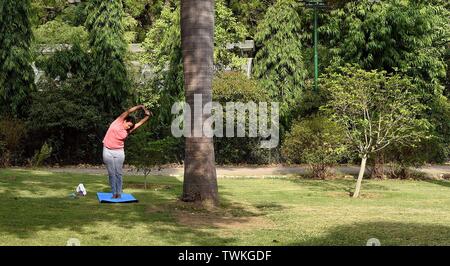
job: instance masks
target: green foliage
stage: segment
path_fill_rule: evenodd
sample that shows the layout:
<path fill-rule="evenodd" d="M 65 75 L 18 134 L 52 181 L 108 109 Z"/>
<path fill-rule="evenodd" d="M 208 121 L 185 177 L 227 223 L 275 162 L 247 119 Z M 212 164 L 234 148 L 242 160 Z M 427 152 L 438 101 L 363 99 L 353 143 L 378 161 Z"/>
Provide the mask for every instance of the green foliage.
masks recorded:
<path fill-rule="evenodd" d="M 19 1 L 11 0 L 2 0 L 0 3 L 0 113 L 7 113 L 12 116 L 19 117 L 23 117 L 29 101 L 29 95 L 35 89 L 34 82 L 34 73 L 31 64 L 31 57 L 30 48 L 32 37 L 31 25 L 29 17 L 30 1 L 28 0 Z"/>
<path fill-rule="evenodd" d="M 448 89 L 449 53 L 448 43 L 450 36 L 450 11 L 448 7 L 448 1 L 439 1 L 388 0 L 375 2 L 367 0 L 349 2 L 344 6 L 331 12 L 328 22 L 321 27 L 321 31 L 329 42 L 326 44 L 330 47 L 331 65 L 339 66 L 349 62 L 354 63 L 367 70 L 377 69 L 409 76 L 412 82 L 421 92 L 421 102 L 429 108 L 425 116 L 434 127 L 432 130 L 433 138 L 421 144 L 423 153 L 414 153 L 415 159 L 402 153 L 403 148 L 393 150 L 395 160 L 404 159 L 406 165 L 410 161 L 442 161 L 448 155 L 449 121 L 442 108 L 447 100 L 442 99 L 444 87 Z M 429 158 L 422 158 L 425 153 Z"/>
<path fill-rule="evenodd" d="M 257 45 L 261 47 L 257 53 L 255 59 L 254 76 L 261 81 L 263 88 L 269 92 L 272 99 L 280 102 L 280 113 L 282 121 L 286 124 L 289 119 L 289 113 L 292 107 L 296 105 L 301 98 L 304 87 L 304 81 L 307 76 L 307 73 L 303 58 L 303 49 L 301 41 L 302 31 L 301 19 L 302 15 L 298 3 L 292 0 L 281 0 L 269 8 L 263 19 L 258 25 L 257 32 L 255 38 Z"/>
<path fill-rule="evenodd" d="M 135 100 L 135 103 L 143 104 L 144 106 L 150 110 L 156 110 L 159 108 L 160 104 L 160 95 L 151 82 L 145 82 L 141 83 L 135 83 L 133 87 L 133 92 Z"/>
<path fill-rule="evenodd" d="M 161 108 L 159 116 L 161 123 L 167 126 L 171 123 L 172 116 L 170 111 L 173 103 L 184 98 L 184 90 L 183 71 L 181 47 L 180 22 L 180 12 L 179 1 L 174 5 L 170 3 L 165 5 L 159 18 L 157 19 L 148 33 L 144 42 L 144 47 L 148 52 L 142 59 L 143 62 L 151 64 L 155 76 L 152 83 L 160 92 L 161 96 L 160 98 Z M 227 8 L 223 0 L 219 0 L 215 2 L 215 43 L 214 58 L 216 67 L 220 69 L 226 67 L 239 68 L 242 63 L 238 56 L 225 49 L 227 43 L 242 41 L 246 34 L 245 27 L 234 18 L 231 11 Z"/>
<path fill-rule="evenodd" d="M 245 1 L 235 0 L 230 0 L 229 3 L 231 9 L 238 19 L 240 21 L 246 26 L 249 36 L 254 36 L 256 31 L 257 23 L 262 19 L 268 8 L 276 2 L 276 0 L 249 0 Z"/>
<path fill-rule="evenodd" d="M 239 56 L 226 49 L 226 44 L 231 43 L 240 42 L 244 40 L 247 34 L 245 26 L 234 17 L 232 11 L 225 4 L 225 0 L 215 0 L 215 12 L 214 45 L 214 60 L 215 66 L 218 70 L 222 70 L 226 68 L 239 69 L 245 61 L 241 60 Z"/>
<path fill-rule="evenodd" d="M 404 170 L 411 166 L 418 167 L 426 163 L 445 163 L 450 157 L 450 104 L 445 97 L 440 97 L 431 103 L 429 121 L 433 126 L 431 129 L 431 137 L 417 142 L 414 147 L 399 145 L 388 148 L 383 154 L 385 159 L 385 162 L 394 163 Z"/>
<path fill-rule="evenodd" d="M 251 101 L 260 102 L 269 101 L 270 99 L 266 91 L 258 84 L 256 80 L 247 78 L 244 74 L 240 72 L 231 71 L 229 72 L 221 72 L 217 74 L 213 81 L 213 100 L 221 103 L 232 102 L 241 102 L 245 103 Z"/>
<path fill-rule="evenodd" d="M 79 26 L 83 26 L 86 20 L 87 14 L 88 13 L 85 7 L 86 7 L 87 2 L 82 2 L 75 4 L 66 6 L 62 11 L 60 15 L 56 17 L 56 20 L 59 20 L 64 22 L 65 23 L 75 27 Z"/>
<path fill-rule="evenodd" d="M 125 14 L 125 15 L 122 20 L 122 23 L 124 27 L 125 32 L 124 33 L 124 37 L 126 42 L 129 43 L 134 43 L 137 37 L 137 34 L 139 22 L 134 18 L 128 14 Z"/>
<path fill-rule="evenodd" d="M 154 168 L 160 167 L 165 164 L 174 163 L 181 163 L 184 149 L 182 139 L 176 138 L 169 136 L 159 140 L 155 140 L 152 132 L 148 131 L 148 126 L 144 126 L 130 136 L 127 141 L 127 150 L 126 163 L 134 166 L 138 172 L 142 172 L 145 176 L 145 190 L 147 187 L 147 177 Z"/>
<path fill-rule="evenodd" d="M 72 45 L 71 49 L 59 50 L 57 51 L 49 57 L 37 62 L 37 67 L 41 69 L 45 72 L 45 75 L 53 79 L 57 79 L 60 81 L 64 81 L 69 78 L 74 77 L 84 79 L 86 85 L 88 84 L 91 78 L 92 73 L 90 68 L 91 64 L 91 58 L 89 54 L 77 43 Z"/>
<path fill-rule="evenodd" d="M 169 5 L 165 5 L 159 18 L 148 33 L 144 43 L 144 46 L 147 51 L 143 60 L 146 63 L 150 63 L 155 76 L 150 82 L 155 89 L 161 94 L 160 100 L 161 108 L 158 119 L 162 122 L 160 123 L 167 126 L 171 124 L 171 105 L 184 97 L 184 91 L 181 47 L 180 24 L 180 16 L 179 8 L 174 8 Z"/>
<path fill-rule="evenodd" d="M 85 80 L 72 78 L 64 81 L 55 81 L 52 79 L 42 79 L 38 84 L 39 90 L 33 93 L 33 103 L 29 108 L 29 117 L 27 123 L 27 127 L 31 137 L 27 140 L 29 149 L 35 149 L 41 145 L 45 141 L 52 146 L 53 150 L 52 160 L 61 163 L 76 163 L 88 161 L 93 162 L 98 162 L 100 157 L 99 155 L 102 147 L 101 141 L 107 128 L 106 121 L 109 121 L 109 117 L 102 113 L 95 98 L 90 91 L 86 91 Z"/>
<path fill-rule="evenodd" d="M 48 159 L 51 155 L 52 151 L 52 147 L 45 142 L 42 146 L 40 150 L 36 151 L 35 154 L 30 161 L 30 165 L 33 167 L 37 167 L 42 166 L 43 162 Z"/>
<path fill-rule="evenodd" d="M 223 114 L 225 123 L 227 114 L 225 107 L 227 102 L 240 102 L 245 103 L 252 102 L 256 103 L 261 102 L 269 102 L 270 98 L 266 91 L 261 88 L 255 80 L 247 78 L 243 73 L 237 72 L 221 72 L 213 79 L 213 101 L 218 102 L 224 107 Z M 221 138 L 215 138 L 214 142 L 216 155 L 216 162 L 221 164 L 232 163 L 252 163 L 256 164 L 269 163 L 278 161 L 278 151 L 274 150 L 260 149 L 260 138 L 251 138 L 247 137 L 241 137 L 229 138 L 225 137 Z M 237 126 L 237 118 L 235 115 L 235 131 Z M 246 128 L 246 134 L 248 134 L 248 128 Z M 247 116 L 246 121 L 249 121 Z"/>
<path fill-rule="evenodd" d="M 425 149 L 423 149 L 424 153 L 428 154 L 426 161 L 431 162 L 444 162 L 450 158 L 450 101 L 446 97 L 443 96 L 439 97 L 435 97 L 430 105 L 430 109 L 428 112 L 428 118 L 430 122 L 433 126 L 433 132 L 432 137 L 429 142 L 424 143 Z"/>
<path fill-rule="evenodd" d="M 137 42 L 142 42 L 145 38 L 145 36 L 149 28 L 153 25 L 156 20 L 160 15 L 162 10 L 165 3 L 170 3 L 174 2 L 173 0 L 167 1 L 169 0 L 124 0 L 123 2 L 125 11 L 129 16 L 136 20 L 137 26 L 133 31 Z"/>
<path fill-rule="evenodd" d="M 286 136 L 285 140 L 282 147 L 282 153 L 288 162 L 301 163 L 306 163 L 310 165 L 313 177 L 318 178 L 325 178 L 329 167 L 335 164 L 342 158 L 346 151 L 345 138 L 342 128 L 337 124 L 329 119 L 324 117 L 312 117 L 294 122 L 290 131 Z"/>
<path fill-rule="evenodd" d="M 151 139 L 151 134 L 147 131 L 142 130 L 130 136 L 127 149 L 127 163 L 128 163 L 134 166 L 139 170 L 146 172 L 150 171 L 154 167 L 169 163 L 180 163 L 182 158 L 180 156 L 183 152 L 182 140 L 177 138 L 171 137 L 170 136 L 163 139 L 157 140 Z"/>
<path fill-rule="evenodd" d="M 2 140 L 0 140 L 0 155 L 1 153 L 0 162 L 0 167 L 4 167 L 8 165 L 5 161 L 9 161 L 9 156 L 5 156 L 8 152 L 6 148 L 6 143 Z"/>
<path fill-rule="evenodd" d="M 377 1 L 364 0 L 350 2 L 342 8 L 332 11 L 329 23 L 323 27 L 323 31 L 330 40 L 330 51 L 333 56 L 332 64 L 338 66 L 347 63 L 356 63 L 366 70 L 375 69 L 385 70 L 389 72 L 398 72 L 410 76 L 416 84 L 420 85 L 426 94 L 440 94 L 442 90 L 440 82 L 446 75 L 443 57 L 450 34 L 449 26 L 450 20 L 449 10 L 439 5 L 434 5 L 428 1 L 397 0 Z"/>
<path fill-rule="evenodd" d="M 177 50 L 181 49 L 180 20 L 180 10 L 178 2 L 175 7 L 169 4 L 165 5 L 161 13 L 160 17 L 155 23 L 148 33 L 144 43 L 145 48 L 148 50 L 149 54 L 147 58 L 143 58 L 143 60 L 154 64 L 157 72 L 166 68 L 167 62 L 171 62 L 172 56 L 180 54 Z M 231 67 L 240 68 L 238 57 L 226 49 L 226 44 L 235 42 L 242 41 L 247 33 L 245 27 L 233 17 L 232 11 L 226 7 L 224 0 L 217 0 L 215 8 L 215 30 L 214 37 L 215 41 L 214 58 L 216 66 L 220 68 Z M 181 62 L 180 58 L 177 62 Z"/>
<path fill-rule="evenodd" d="M 124 15 L 122 1 L 118 0 L 105 1 L 99 0 L 92 0 L 86 8 L 90 11 L 86 21 L 86 27 L 89 33 L 89 43 L 93 60 L 91 68 L 93 73 L 96 73 L 93 82 L 94 93 L 98 100 L 102 102 L 102 107 L 105 111 L 110 112 L 115 109 L 120 109 L 128 94 L 128 90 L 130 83 L 128 77 L 124 59 L 127 49 L 127 45 L 124 36 L 124 32 L 123 19 Z"/>
<path fill-rule="evenodd" d="M 83 26 L 72 26 L 62 21 L 56 20 L 52 20 L 36 28 L 35 32 L 34 30 L 36 44 L 67 44 L 78 43 L 87 44 L 88 34 Z"/>
<path fill-rule="evenodd" d="M 142 0 L 124 0 L 123 2 L 126 10 L 131 16 L 136 17 L 137 17 L 142 14 L 145 10 L 145 6 L 153 2 L 162 2 L 162 1 Z"/>
<path fill-rule="evenodd" d="M 428 137 L 430 133 L 430 123 L 423 117 L 426 107 L 419 101 L 421 96 L 409 78 L 396 75 L 387 75 L 385 71 L 364 71 L 355 66 L 340 67 L 338 72 L 326 74 L 321 80 L 323 86 L 329 94 L 330 100 L 323 109 L 330 114 L 332 119 L 343 127 L 347 140 L 351 146 L 362 157 L 366 157 L 391 145 L 399 145 L 412 146 L 419 141 Z"/>
<path fill-rule="evenodd" d="M 59 15 L 67 4 L 67 0 L 31 0 L 31 17 L 33 25 L 37 25 L 44 24 L 49 21 L 52 20 Z"/>
<path fill-rule="evenodd" d="M 21 154 L 20 154 L 22 149 L 21 145 L 26 135 L 27 131 L 24 122 L 18 119 L 12 118 L 3 117 L 0 121 L 0 166 L 9 166 L 11 163 L 16 164 Z"/>

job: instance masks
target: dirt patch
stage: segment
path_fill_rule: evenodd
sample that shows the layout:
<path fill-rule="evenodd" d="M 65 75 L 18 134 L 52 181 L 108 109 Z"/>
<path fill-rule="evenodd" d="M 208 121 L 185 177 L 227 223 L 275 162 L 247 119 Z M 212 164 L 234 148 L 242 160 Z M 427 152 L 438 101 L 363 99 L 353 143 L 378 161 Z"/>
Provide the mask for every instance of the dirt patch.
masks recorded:
<path fill-rule="evenodd" d="M 378 193 L 361 193 L 360 196 L 360 198 L 373 199 L 383 198 L 383 195 Z"/>
<path fill-rule="evenodd" d="M 161 213 L 167 211 L 163 206 L 148 206 L 145 211 L 148 213 Z"/>
<path fill-rule="evenodd" d="M 231 229 L 258 229 L 275 228 L 275 224 L 266 217 L 264 216 L 264 212 L 259 211 L 257 208 L 250 206 L 245 206 L 235 203 L 209 209 L 199 203 L 194 203 L 178 201 L 170 204 L 158 205 L 147 205 L 146 212 L 150 214 L 166 212 L 175 219 L 178 224 L 195 228 L 208 228 Z"/>
<path fill-rule="evenodd" d="M 352 197 L 353 193 L 354 192 L 328 192 L 327 195 L 334 198 L 347 198 Z M 381 198 L 384 196 L 378 193 L 361 193 L 359 196 L 359 198 L 372 199 Z"/>
<path fill-rule="evenodd" d="M 265 218 L 260 216 L 240 217 L 225 217 L 221 216 L 195 213 L 183 212 L 177 212 L 175 215 L 177 222 L 180 224 L 191 227 L 209 227 L 225 229 L 261 229 L 274 228 L 274 223 Z"/>
<path fill-rule="evenodd" d="M 347 192 L 328 192 L 327 195 L 334 198 L 349 198 L 351 195 L 351 193 Z"/>

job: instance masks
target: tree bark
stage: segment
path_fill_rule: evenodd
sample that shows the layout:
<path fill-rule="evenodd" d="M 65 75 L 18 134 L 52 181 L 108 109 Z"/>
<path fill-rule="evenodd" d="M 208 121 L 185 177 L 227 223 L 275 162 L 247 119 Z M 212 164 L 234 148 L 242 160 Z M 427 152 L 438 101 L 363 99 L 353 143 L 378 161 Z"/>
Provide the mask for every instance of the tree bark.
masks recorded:
<path fill-rule="evenodd" d="M 191 108 L 190 126 L 191 136 L 186 136 L 185 143 L 184 179 L 182 200 L 192 202 L 208 202 L 214 205 L 218 205 L 218 191 L 215 164 L 214 149 L 213 138 L 206 137 L 202 129 L 200 136 L 195 136 L 194 132 L 199 129 L 198 125 L 202 124 L 211 116 L 210 114 L 196 115 L 194 111 L 194 95 L 201 95 L 202 103 L 202 111 L 205 104 L 212 101 L 213 54 L 214 44 L 214 0 L 181 0 L 181 32 L 184 75 L 185 94 L 186 102 Z"/>
<path fill-rule="evenodd" d="M 367 158 L 367 155 L 363 155 L 361 162 L 360 170 L 359 173 L 356 186 L 355 191 L 353 195 L 353 198 L 355 198 L 359 197 L 361 186 L 361 185 L 365 170 Z"/>

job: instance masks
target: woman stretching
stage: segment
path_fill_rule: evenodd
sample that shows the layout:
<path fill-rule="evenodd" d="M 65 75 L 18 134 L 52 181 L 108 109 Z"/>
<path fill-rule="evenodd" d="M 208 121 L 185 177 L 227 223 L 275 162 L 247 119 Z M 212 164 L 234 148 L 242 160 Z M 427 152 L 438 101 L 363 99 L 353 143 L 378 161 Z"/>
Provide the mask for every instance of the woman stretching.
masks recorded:
<path fill-rule="evenodd" d="M 122 189 L 123 165 L 125 159 L 124 148 L 124 142 L 128 135 L 144 124 L 148 120 L 151 113 L 142 105 L 138 105 L 121 114 L 117 119 L 112 122 L 103 140 L 103 160 L 106 166 L 108 172 L 109 180 L 114 199 L 121 198 Z M 140 109 L 143 109 L 145 113 L 145 117 L 136 124 L 134 118 L 129 114 Z"/>

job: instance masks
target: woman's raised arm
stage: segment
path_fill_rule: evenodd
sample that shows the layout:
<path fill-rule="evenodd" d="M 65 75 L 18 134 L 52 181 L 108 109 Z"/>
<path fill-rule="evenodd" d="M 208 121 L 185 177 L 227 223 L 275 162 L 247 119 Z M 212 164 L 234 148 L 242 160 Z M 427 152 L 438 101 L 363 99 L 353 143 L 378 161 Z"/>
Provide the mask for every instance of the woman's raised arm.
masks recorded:
<path fill-rule="evenodd" d="M 119 117 L 119 118 L 124 119 L 130 114 L 142 108 L 143 109 L 145 109 L 144 105 L 138 105 L 136 106 L 135 106 L 122 113 Z"/>
<path fill-rule="evenodd" d="M 145 117 L 138 122 L 133 128 L 133 129 L 130 130 L 130 134 L 145 123 L 149 118 L 152 114 L 149 110 L 144 107 Z"/>

